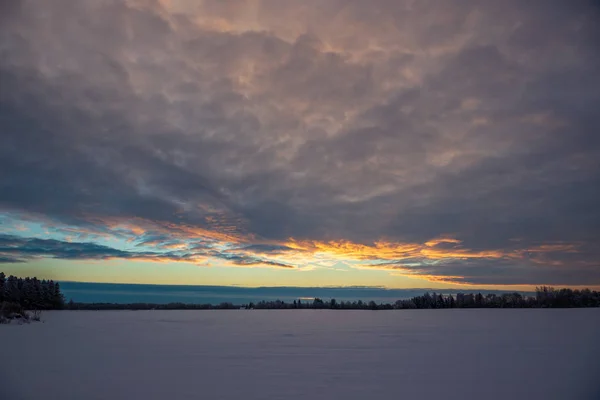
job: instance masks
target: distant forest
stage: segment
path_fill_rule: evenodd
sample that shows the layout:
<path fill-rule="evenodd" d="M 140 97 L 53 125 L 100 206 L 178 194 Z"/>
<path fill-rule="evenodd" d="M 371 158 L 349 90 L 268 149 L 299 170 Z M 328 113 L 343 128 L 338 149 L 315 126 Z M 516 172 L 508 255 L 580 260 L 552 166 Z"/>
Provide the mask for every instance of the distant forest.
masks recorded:
<path fill-rule="evenodd" d="M 544 286 L 536 289 L 536 296 L 524 296 L 519 293 L 508 293 L 500 295 L 492 294 L 483 295 L 479 293 L 449 295 L 430 293 L 408 299 L 399 300 L 393 303 L 377 303 L 373 301 L 350 301 L 324 300 L 317 298 L 309 300 L 295 300 L 291 302 L 285 302 L 280 300 L 253 302 L 247 304 L 237 305 L 225 302 L 217 305 L 207 304 L 197 304 L 175 303 L 162 304 L 140 303 L 126 304 L 104 303 L 76 303 L 71 301 L 66 305 L 66 309 L 83 310 L 149 310 L 153 309 L 170 310 L 244 309 L 324 309 L 347 310 L 376 310 L 421 309 L 464 308 L 565 308 L 600 307 L 600 292 L 585 289 L 581 290 L 563 289 L 558 290 L 553 288 Z"/>
<path fill-rule="evenodd" d="M 408 299 L 399 300 L 394 303 L 377 303 L 373 301 L 366 302 L 360 301 L 337 301 L 333 299 L 327 302 L 317 298 L 311 301 L 294 301 L 290 303 L 279 301 L 262 301 L 255 304 L 251 302 L 247 307 L 253 309 L 354 309 L 380 310 L 403 309 L 432 309 L 455 308 L 564 308 L 587 307 L 600 307 L 600 292 L 585 289 L 581 290 L 563 289 L 559 290 L 544 286 L 536 288 L 536 296 L 524 296 L 516 292 L 499 295 L 493 294 L 484 295 L 476 293 L 449 295 L 430 293 Z"/>
<path fill-rule="evenodd" d="M 600 292 L 588 290 L 557 289 L 545 286 L 536 288 L 535 296 L 524 296 L 517 292 L 501 294 L 502 295 L 474 293 L 452 295 L 433 293 L 428 293 L 408 299 L 399 300 L 393 303 L 377 303 L 373 301 L 344 301 L 315 299 L 286 302 L 279 300 L 236 305 L 227 302 L 216 305 L 175 303 L 163 304 L 139 303 L 127 304 L 105 303 L 78 303 L 71 300 L 66 304 L 58 282 L 33 278 L 18 278 L 11 275 L 7 279 L 4 273 L 0 272 L 0 302 L 3 308 L 17 305 L 26 310 L 46 310 L 59 309 L 82 310 L 149 310 L 153 309 L 172 310 L 233 309 L 307 309 L 368 310 L 417 309 L 471 308 L 563 308 L 600 307 Z"/>

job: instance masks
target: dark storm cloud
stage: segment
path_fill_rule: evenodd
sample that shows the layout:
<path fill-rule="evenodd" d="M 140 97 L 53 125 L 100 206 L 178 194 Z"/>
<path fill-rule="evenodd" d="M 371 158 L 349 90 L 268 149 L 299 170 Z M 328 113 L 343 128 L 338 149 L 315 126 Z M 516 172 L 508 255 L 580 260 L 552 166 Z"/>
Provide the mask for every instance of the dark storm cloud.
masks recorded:
<path fill-rule="evenodd" d="M 384 237 L 389 242 L 418 243 L 449 234 L 473 251 L 489 249 L 510 252 L 516 238 L 524 249 L 541 242 L 578 242 L 591 246 L 600 239 L 600 143 L 595 105 L 600 103 L 600 69 L 598 9 L 592 2 L 431 2 L 389 1 L 273 2 L 223 3 L 219 2 L 23 1 L 3 3 L 0 32 L 0 205 L 4 211 L 44 216 L 58 225 L 76 226 L 96 232 L 115 232 L 109 221 L 152 220 L 162 228 L 147 231 L 140 244 L 177 245 L 186 234 L 230 237 L 247 245 L 245 262 L 280 262 L 249 254 L 290 254 L 284 242 L 291 238 L 321 242 L 345 240 L 370 245 Z M 565 273 L 549 263 L 532 266 L 531 261 L 502 260 L 501 264 L 461 260 L 418 267 L 421 275 L 461 276 L 460 281 L 483 283 L 526 283 L 547 282 L 585 284 L 597 278 L 598 254 L 585 252 L 562 262 L 591 264 Z M 256 241 L 282 242 L 271 248 Z"/>

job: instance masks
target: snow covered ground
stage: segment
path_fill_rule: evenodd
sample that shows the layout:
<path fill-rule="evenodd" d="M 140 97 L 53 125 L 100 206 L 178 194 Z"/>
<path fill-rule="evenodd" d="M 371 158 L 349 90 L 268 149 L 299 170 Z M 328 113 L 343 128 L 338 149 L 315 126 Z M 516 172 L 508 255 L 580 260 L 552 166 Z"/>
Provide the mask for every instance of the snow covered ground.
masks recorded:
<path fill-rule="evenodd" d="M 294 399 L 360 400 L 371 399 L 492 399 L 600 400 L 600 309 L 566 309 L 562 310 L 437 310 L 367 311 L 290 310 L 286 311 L 171 311 L 47 312 L 42 316 L 46 323 L 0 326 L 0 400 L 38 399 L 111 399 L 209 399 L 237 400 Z"/>

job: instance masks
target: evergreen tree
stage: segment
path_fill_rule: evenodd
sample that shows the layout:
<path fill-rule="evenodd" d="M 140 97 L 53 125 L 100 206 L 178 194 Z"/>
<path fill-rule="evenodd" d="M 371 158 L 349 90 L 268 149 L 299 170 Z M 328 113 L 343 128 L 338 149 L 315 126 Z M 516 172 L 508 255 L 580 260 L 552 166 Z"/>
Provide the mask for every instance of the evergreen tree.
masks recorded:
<path fill-rule="evenodd" d="M 6 275 L 2 272 L 0 272 L 0 303 L 4 302 L 5 296 Z"/>
<path fill-rule="evenodd" d="M 45 307 L 42 296 L 42 290 L 41 283 L 38 279 L 34 277 L 31 281 L 32 285 L 32 306 L 36 309 L 41 309 L 45 308 Z"/>
<path fill-rule="evenodd" d="M 448 298 L 448 307 L 450 308 L 454 308 L 456 307 L 456 303 L 453 296 L 451 295 L 449 295 Z"/>
<path fill-rule="evenodd" d="M 315 298 L 313 301 L 313 308 L 317 309 L 321 309 L 324 308 L 324 304 L 323 300 L 319 298 Z"/>
<path fill-rule="evenodd" d="M 437 298 L 437 308 L 444 308 L 445 306 L 445 302 L 443 297 L 442 294 L 439 294 Z"/>
<path fill-rule="evenodd" d="M 28 277 L 23 280 L 22 279 L 21 287 L 21 291 L 22 299 L 21 303 L 25 309 L 30 309 L 32 308 L 33 290 L 34 292 L 33 285 L 31 279 Z"/>
<path fill-rule="evenodd" d="M 53 303 L 55 309 L 62 309 L 64 306 L 64 297 L 61 292 L 60 290 L 60 286 L 58 282 L 54 283 L 55 288 Z"/>
<path fill-rule="evenodd" d="M 479 294 L 475 295 L 475 306 L 478 307 L 482 307 L 483 305 L 483 295 L 481 293 L 477 293 Z"/>
<path fill-rule="evenodd" d="M 5 300 L 11 302 L 16 303 L 20 303 L 21 297 L 18 283 L 18 279 L 14 276 L 10 275 L 7 280 L 5 291 Z"/>

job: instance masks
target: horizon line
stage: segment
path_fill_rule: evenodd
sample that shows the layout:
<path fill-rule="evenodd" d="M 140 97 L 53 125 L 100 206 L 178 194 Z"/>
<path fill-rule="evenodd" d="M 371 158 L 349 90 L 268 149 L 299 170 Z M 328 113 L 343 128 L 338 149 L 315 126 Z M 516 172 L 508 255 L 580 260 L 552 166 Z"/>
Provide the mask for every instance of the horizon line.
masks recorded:
<path fill-rule="evenodd" d="M 370 290 L 393 291 L 459 291 L 464 289 L 459 287 L 441 288 L 427 287 L 405 288 L 393 288 L 382 286 L 358 286 L 354 285 L 350 286 L 254 286 L 232 285 L 213 285 L 191 284 L 148 283 L 111 282 L 93 282 L 85 281 L 57 280 L 57 282 L 62 283 L 96 284 L 107 285 L 126 285 L 149 286 L 193 287 L 222 288 L 257 289 L 363 289 Z M 536 290 L 521 290 L 487 289 L 478 287 L 468 289 L 473 291 L 500 292 L 511 292 L 532 293 Z M 538 287 L 550 287 L 563 289 L 563 286 L 543 285 L 538 285 Z"/>

